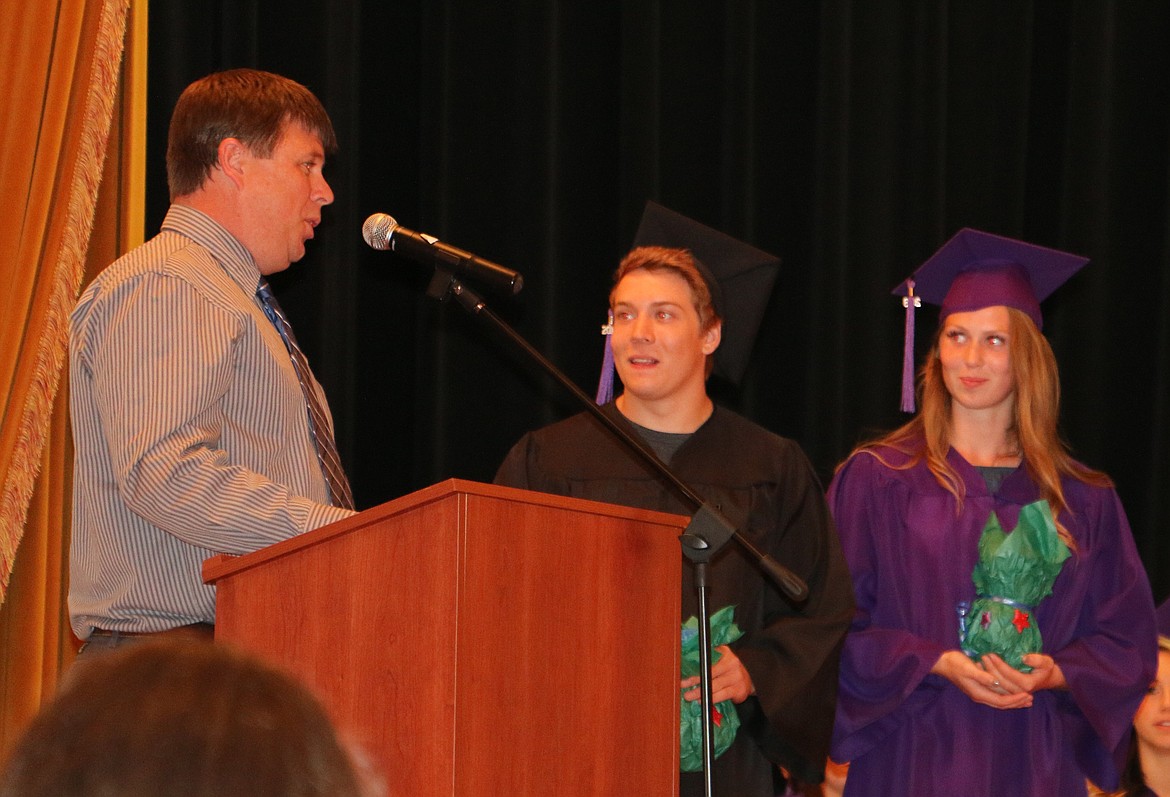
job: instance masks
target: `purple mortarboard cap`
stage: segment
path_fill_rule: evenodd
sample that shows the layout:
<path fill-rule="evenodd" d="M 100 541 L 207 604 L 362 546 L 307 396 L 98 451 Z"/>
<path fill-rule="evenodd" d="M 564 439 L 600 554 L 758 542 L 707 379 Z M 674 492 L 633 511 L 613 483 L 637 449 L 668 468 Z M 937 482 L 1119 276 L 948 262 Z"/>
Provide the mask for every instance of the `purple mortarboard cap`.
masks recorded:
<path fill-rule="evenodd" d="M 688 249 L 691 253 L 697 268 L 707 282 L 716 311 L 723 321 L 720 344 L 714 355 L 714 373 L 738 385 L 746 369 L 756 336 L 779 270 L 779 258 L 649 200 L 646 205 L 632 247 L 651 246 Z M 600 404 L 612 398 L 612 350 L 606 337 L 606 357 L 597 399 Z"/>
<path fill-rule="evenodd" d="M 1170 638 L 1170 598 L 1157 607 L 1156 614 L 1156 623 L 1159 636 Z"/>
<path fill-rule="evenodd" d="M 914 412 L 913 381 L 914 310 L 923 301 L 941 306 L 940 323 L 953 313 L 972 311 L 999 305 L 1015 308 L 1027 314 L 1042 329 L 1040 303 L 1088 262 L 1087 258 L 964 227 L 892 292 L 902 298 L 907 311 L 903 369 L 902 410 Z"/>

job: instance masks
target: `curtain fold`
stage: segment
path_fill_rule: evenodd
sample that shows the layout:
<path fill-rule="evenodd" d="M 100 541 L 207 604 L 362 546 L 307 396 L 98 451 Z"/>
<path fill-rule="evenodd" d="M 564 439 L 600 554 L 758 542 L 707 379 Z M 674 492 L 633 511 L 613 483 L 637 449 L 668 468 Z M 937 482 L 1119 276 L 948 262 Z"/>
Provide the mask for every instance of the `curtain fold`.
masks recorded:
<path fill-rule="evenodd" d="M 4 111 L 0 116 L 0 189 L 11 204 L 10 222 L 0 228 L 0 250 L 11 255 L 0 263 L 0 290 L 5 306 L 0 321 L 0 593 L 0 748 L 6 749 L 55 683 L 64 660 L 73 654 L 64 621 L 70 469 L 66 391 L 58 391 L 67 345 L 68 318 L 87 270 L 87 255 L 120 81 L 120 69 L 130 0 L 28 0 L 5 8 L 5 23 L 0 28 L 0 60 L 8 70 Z"/>

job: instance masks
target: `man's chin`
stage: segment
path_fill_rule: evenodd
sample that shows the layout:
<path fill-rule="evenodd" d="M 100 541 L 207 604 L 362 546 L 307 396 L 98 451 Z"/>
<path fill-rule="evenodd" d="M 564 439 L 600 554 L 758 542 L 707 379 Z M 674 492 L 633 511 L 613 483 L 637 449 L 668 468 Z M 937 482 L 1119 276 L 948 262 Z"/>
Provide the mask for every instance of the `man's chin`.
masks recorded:
<path fill-rule="evenodd" d="M 278 268 L 279 271 L 287 270 L 291 265 L 300 261 L 307 255 L 307 249 L 302 245 L 299 250 L 290 252 L 288 261 Z"/>
<path fill-rule="evenodd" d="M 262 275 L 266 276 L 285 271 L 290 267 L 291 262 L 283 262 L 285 263 L 266 264 L 260 265 L 259 269 Z"/>

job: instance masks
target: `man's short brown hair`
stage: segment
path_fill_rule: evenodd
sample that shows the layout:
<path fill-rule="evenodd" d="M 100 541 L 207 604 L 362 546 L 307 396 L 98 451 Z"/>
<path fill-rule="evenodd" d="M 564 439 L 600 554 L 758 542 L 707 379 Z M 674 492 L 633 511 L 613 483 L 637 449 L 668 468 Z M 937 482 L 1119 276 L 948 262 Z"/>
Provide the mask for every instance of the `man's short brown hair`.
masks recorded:
<path fill-rule="evenodd" d="M 236 69 L 212 74 L 193 82 L 182 93 L 173 112 L 168 133 L 167 168 L 171 199 L 191 194 L 202 186 L 216 162 L 220 142 L 227 138 L 237 138 L 257 157 L 270 157 L 287 124 L 294 123 L 317 135 L 327 153 L 335 152 L 337 145 L 334 129 L 326 111 L 315 95 L 303 85 L 279 75 L 252 69 Z"/>

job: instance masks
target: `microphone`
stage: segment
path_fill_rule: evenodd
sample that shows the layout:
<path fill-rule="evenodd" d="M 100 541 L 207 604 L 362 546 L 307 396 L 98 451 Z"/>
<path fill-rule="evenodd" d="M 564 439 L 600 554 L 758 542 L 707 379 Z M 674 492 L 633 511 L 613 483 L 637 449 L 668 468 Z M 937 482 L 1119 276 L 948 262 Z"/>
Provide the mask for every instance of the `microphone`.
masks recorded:
<path fill-rule="evenodd" d="M 375 213 L 368 217 L 363 225 L 362 232 L 365 242 L 374 249 L 383 251 L 388 249 L 408 259 L 482 280 L 496 289 L 513 295 L 519 293 L 523 286 L 523 278 L 519 273 L 442 242 L 433 236 L 413 231 L 402 226 L 392 217 L 383 213 Z"/>

